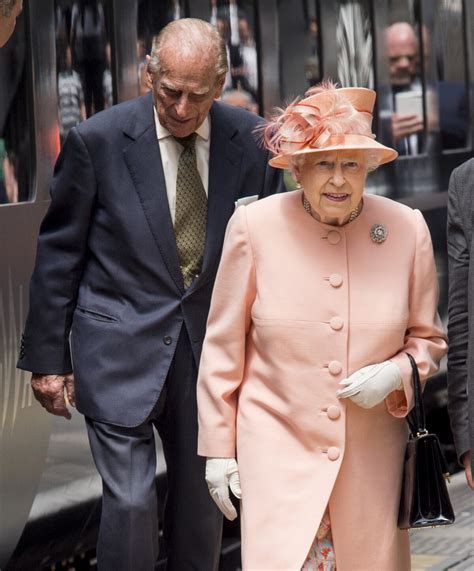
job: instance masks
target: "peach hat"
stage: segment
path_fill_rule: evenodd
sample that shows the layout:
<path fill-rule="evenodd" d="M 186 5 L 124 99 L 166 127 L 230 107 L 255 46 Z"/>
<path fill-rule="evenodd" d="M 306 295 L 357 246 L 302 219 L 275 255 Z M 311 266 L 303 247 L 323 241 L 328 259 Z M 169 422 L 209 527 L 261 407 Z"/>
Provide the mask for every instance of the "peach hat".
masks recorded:
<path fill-rule="evenodd" d="M 346 150 L 368 150 L 375 154 L 382 164 L 392 161 L 399 155 L 396 151 L 375 141 L 375 135 L 371 132 L 372 116 L 376 95 L 374 90 L 363 88 L 338 88 L 331 82 L 327 81 L 308 90 L 304 99 L 294 101 L 283 110 L 279 110 L 261 129 L 264 146 L 275 155 L 268 163 L 275 168 L 288 168 L 291 163 L 291 157 L 312 153 Z"/>

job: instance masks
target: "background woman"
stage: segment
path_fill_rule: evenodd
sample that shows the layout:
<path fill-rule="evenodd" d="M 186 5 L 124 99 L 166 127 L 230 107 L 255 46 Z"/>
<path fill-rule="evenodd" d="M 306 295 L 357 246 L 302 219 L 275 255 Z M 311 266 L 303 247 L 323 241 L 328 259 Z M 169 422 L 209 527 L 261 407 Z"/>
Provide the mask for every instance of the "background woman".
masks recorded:
<path fill-rule="evenodd" d="M 412 405 L 411 370 L 406 351 L 415 356 L 423 381 L 434 373 L 447 348 L 437 312 L 437 280 L 429 231 L 420 212 L 380 196 L 363 195 L 367 171 L 396 158 L 397 152 L 376 142 L 370 131 L 375 92 L 358 88 L 337 89 L 328 84 L 310 90 L 308 97 L 291 105 L 266 128 L 265 141 L 277 156 L 270 161 L 273 166 L 291 168 L 304 189 L 273 197 L 238 209 L 230 223 L 211 306 L 198 383 L 199 423 L 199 454 L 207 456 L 206 476 L 212 497 L 229 520 L 237 515 L 228 497 L 228 484 L 238 497 L 241 493 L 243 570 L 317 569 L 406 571 L 410 569 L 409 536 L 396 528 L 406 431 L 405 414 Z"/>

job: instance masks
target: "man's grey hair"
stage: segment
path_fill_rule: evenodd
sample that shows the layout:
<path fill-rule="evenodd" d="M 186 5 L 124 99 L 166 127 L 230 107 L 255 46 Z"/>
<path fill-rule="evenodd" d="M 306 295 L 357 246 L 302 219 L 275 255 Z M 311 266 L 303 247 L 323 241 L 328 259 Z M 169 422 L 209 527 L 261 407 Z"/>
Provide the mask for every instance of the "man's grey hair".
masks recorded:
<path fill-rule="evenodd" d="M 215 71 L 216 81 L 223 80 L 228 70 L 227 51 L 225 43 L 216 28 L 203 20 L 191 18 L 186 18 L 173 21 L 163 28 L 153 41 L 150 61 L 148 67 L 149 72 L 154 76 L 160 74 L 162 70 L 160 62 L 160 53 L 165 47 L 179 53 L 184 53 L 188 52 L 196 54 L 206 54 L 214 52 L 216 67 Z"/>
<path fill-rule="evenodd" d="M 18 0 L 0 0 L 0 16 L 5 18 L 9 17 L 12 11 L 14 6 Z"/>

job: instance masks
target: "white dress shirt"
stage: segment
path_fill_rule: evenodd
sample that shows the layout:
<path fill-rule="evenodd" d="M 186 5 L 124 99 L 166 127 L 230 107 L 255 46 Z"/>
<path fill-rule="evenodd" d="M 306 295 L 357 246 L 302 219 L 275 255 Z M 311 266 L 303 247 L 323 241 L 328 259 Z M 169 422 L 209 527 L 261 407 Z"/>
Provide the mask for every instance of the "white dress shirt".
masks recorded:
<path fill-rule="evenodd" d="M 155 107 L 154 109 L 155 123 L 166 187 L 167 194 L 171 217 L 174 225 L 175 219 L 176 195 L 176 187 L 178 163 L 183 147 L 173 137 L 166 128 L 161 125 Z M 195 144 L 197 165 L 198 171 L 200 175 L 206 195 L 208 195 L 209 158 L 210 144 L 210 119 L 209 115 L 196 131 L 197 135 Z"/>

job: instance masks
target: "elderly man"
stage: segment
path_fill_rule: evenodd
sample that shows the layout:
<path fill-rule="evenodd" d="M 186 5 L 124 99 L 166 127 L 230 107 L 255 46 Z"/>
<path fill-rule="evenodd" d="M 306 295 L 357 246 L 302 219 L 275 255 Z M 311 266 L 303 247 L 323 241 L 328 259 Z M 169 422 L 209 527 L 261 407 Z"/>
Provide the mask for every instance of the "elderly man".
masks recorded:
<path fill-rule="evenodd" d="M 4 46 L 12 34 L 15 28 L 17 18 L 22 11 L 23 5 L 23 0 L 0 0 L 0 47 Z"/>
<path fill-rule="evenodd" d="M 464 469 L 469 487 L 474 490 L 474 457 L 472 453 L 474 446 L 474 355 L 472 343 L 474 318 L 472 292 L 472 285 L 474 277 L 474 247 L 472 217 L 474 209 L 473 197 L 474 181 L 474 159 L 471 159 L 454 170 L 451 176 L 448 195 L 448 228 L 447 239 L 449 266 L 449 314 L 448 331 L 449 341 L 448 364 L 448 410 L 458 458 Z"/>
<path fill-rule="evenodd" d="M 33 372 L 32 384 L 36 397 L 50 413 L 70 417 L 63 392 L 85 417 L 93 456 L 103 481 L 102 517 L 98 545 L 99 569 L 110 571 L 153 570 L 157 558 L 158 530 L 155 484 L 155 426 L 162 439 L 168 474 L 168 496 L 165 508 L 164 531 L 169 571 L 218 569 L 222 518 L 208 493 L 204 477 L 204 459 L 197 457 L 196 377 L 210 300 L 226 227 L 237 199 L 257 194 L 263 197 L 280 189 L 281 179 L 267 164 L 268 154 L 256 145 L 253 132 L 260 119 L 251 114 L 215 101 L 220 96 L 227 69 L 226 49 L 217 31 L 208 23 L 191 18 L 170 22 L 155 40 L 147 70 L 152 92 L 97 114 L 71 130 L 57 163 L 51 191 L 52 202 L 41 228 L 36 265 L 31 284 L 30 309 L 20 353 L 19 367 Z"/>

